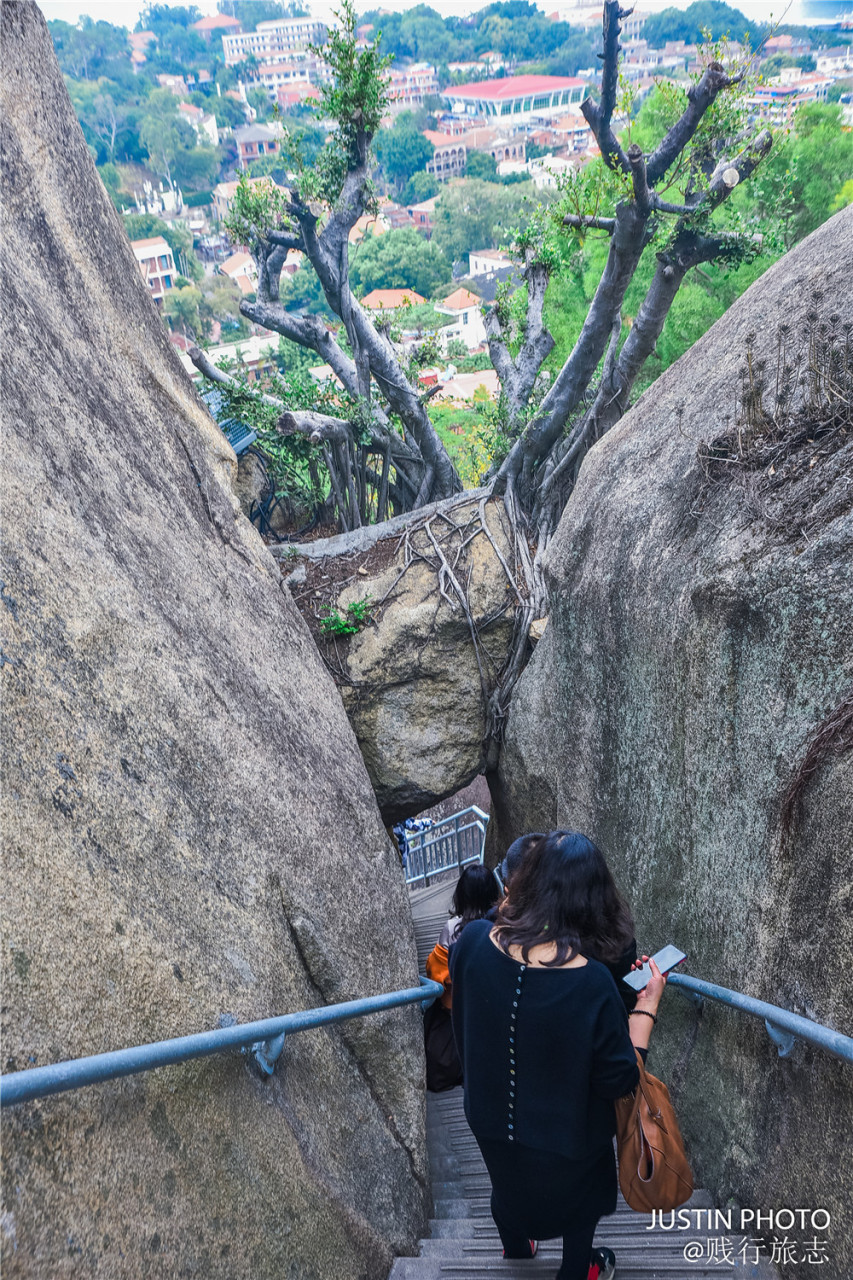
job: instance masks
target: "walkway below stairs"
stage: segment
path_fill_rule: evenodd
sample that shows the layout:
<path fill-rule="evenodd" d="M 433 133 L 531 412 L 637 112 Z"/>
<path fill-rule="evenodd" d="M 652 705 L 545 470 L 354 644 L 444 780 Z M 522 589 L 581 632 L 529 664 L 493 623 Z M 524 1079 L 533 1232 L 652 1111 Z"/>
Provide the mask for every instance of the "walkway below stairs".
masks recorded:
<path fill-rule="evenodd" d="M 427 1133 L 433 1200 L 429 1237 L 419 1242 L 419 1257 L 396 1259 L 388 1280 L 546 1280 L 554 1277 L 560 1262 L 560 1241 L 543 1242 L 536 1258 L 530 1261 L 503 1261 L 499 1239 L 489 1212 L 489 1181 L 480 1153 L 464 1118 L 461 1088 L 441 1094 L 427 1094 Z M 648 1231 L 651 1217 L 632 1212 L 620 1197 L 616 1214 L 602 1221 L 595 1242 L 612 1248 L 617 1257 L 616 1280 L 719 1280 L 727 1275 L 736 1280 L 778 1280 L 778 1271 L 764 1258 L 758 1264 L 735 1257 L 737 1265 L 708 1259 L 708 1239 L 721 1237 L 717 1230 Z M 446 918 L 455 880 L 411 893 L 420 972 Z M 697 1190 L 686 1208 L 711 1209 L 713 1204 L 707 1192 Z M 689 1244 L 704 1260 L 688 1261 L 684 1251 Z M 741 1238 L 732 1237 L 736 1249 Z"/>

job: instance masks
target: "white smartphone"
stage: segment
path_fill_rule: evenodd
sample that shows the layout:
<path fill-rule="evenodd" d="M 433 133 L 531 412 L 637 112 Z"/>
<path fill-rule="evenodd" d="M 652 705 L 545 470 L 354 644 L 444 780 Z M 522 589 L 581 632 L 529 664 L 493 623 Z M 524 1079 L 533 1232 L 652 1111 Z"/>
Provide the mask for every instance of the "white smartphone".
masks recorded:
<path fill-rule="evenodd" d="M 655 954 L 652 958 L 663 975 L 681 963 L 687 958 L 686 954 L 673 945 L 671 943 Z M 651 976 L 650 962 L 640 968 L 632 971 L 625 975 L 622 980 L 638 992 L 645 988 Z"/>

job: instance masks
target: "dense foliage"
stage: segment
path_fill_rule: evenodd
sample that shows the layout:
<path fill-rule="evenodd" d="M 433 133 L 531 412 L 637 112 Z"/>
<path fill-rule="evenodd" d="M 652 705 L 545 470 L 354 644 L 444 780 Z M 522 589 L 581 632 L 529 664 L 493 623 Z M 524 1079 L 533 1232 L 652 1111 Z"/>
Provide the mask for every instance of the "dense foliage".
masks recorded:
<path fill-rule="evenodd" d="M 390 185 L 400 193 L 416 172 L 424 171 L 433 156 L 433 146 L 420 130 L 412 112 L 402 112 L 391 127 L 380 130 L 375 139 L 374 152 Z"/>
<path fill-rule="evenodd" d="M 574 74 L 581 68 L 595 65 L 596 41 L 586 33 L 561 21 L 552 21 L 529 0 L 500 0 L 487 6 L 469 18 L 443 18 L 433 9 L 422 3 L 403 13 L 389 13 L 384 10 L 372 10 L 362 15 L 361 22 L 381 32 L 381 50 L 398 58 L 427 61 L 438 67 L 441 81 L 445 84 L 452 80 L 447 63 L 479 59 L 484 53 L 496 51 L 512 66 L 533 63 L 549 74 Z"/>
<path fill-rule="evenodd" d="M 727 36 L 734 40 L 742 41 L 755 31 L 755 23 L 750 21 L 739 10 L 717 0 L 697 0 L 685 8 L 671 7 L 649 16 L 642 27 L 642 37 L 651 47 L 662 48 L 667 41 L 683 41 L 694 44 L 701 42 L 707 33 L 715 41 Z"/>
<path fill-rule="evenodd" d="M 411 288 L 425 297 L 430 297 L 443 285 L 450 286 L 451 274 L 446 260 L 434 241 L 428 241 L 412 227 L 389 231 L 382 235 L 368 235 L 361 244 L 350 250 L 350 280 L 357 296 L 362 296 L 374 289 L 387 288 Z"/>

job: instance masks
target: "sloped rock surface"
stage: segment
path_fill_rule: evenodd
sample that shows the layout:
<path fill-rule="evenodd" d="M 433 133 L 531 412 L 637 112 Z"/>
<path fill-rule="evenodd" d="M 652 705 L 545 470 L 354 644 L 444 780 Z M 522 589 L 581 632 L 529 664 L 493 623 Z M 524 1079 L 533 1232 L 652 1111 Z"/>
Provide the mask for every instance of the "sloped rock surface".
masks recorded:
<path fill-rule="evenodd" d="M 235 458 L 176 360 L 77 126 L 39 9 L 23 3 L 2 5 L 5 302 L 2 568 L 4 863 L 4 1072 L 212 1028 L 224 1014 L 245 1021 L 415 984 L 416 957 L 398 856 L 388 839 L 340 699 L 273 561 L 230 493 Z M 11 1280 L 83 1277 L 380 1277 L 421 1232 L 425 1207 L 422 1053 L 418 1007 L 291 1037 L 273 1080 L 259 1079 L 244 1058 L 217 1056 L 4 1111 L 3 1275 Z"/>
<path fill-rule="evenodd" d="M 316 638 L 338 683 L 385 821 L 391 823 L 417 813 L 466 786 L 483 768 L 487 694 L 507 657 L 513 634 L 516 594 L 505 570 L 513 563 L 512 542 L 501 502 L 487 502 L 478 490 L 377 526 L 298 547 L 308 573 L 293 585 L 294 596 L 315 631 Z M 331 639 L 323 634 L 317 621 L 332 608 L 344 618 L 348 605 L 367 601 L 370 621 L 356 634 Z M 444 564 L 467 599 L 467 615 Z M 292 548 L 277 548 L 277 555 L 291 557 Z"/>
<path fill-rule="evenodd" d="M 853 909 L 853 757 L 843 733 L 832 735 L 805 791 L 792 837 L 782 833 L 782 799 L 813 732 L 849 701 L 853 679 L 853 441 L 827 457 L 820 441 L 802 446 L 802 477 L 760 503 L 742 475 L 708 484 L 699 457 L 731 420 L 747 343 L 774 379 L 777 327 L 784 321 L 795 344 L 811 307 L 853 321 L 853 210 L 846 210 L 772 267 L 591 452 L 547 557 L 552 603 L 551 623 L 516 691 L 501 763 L 497 808 L 503 844 L 523 830 L 567 825 L 588 831 L 605 849 L 636 912 L 639 943 L 650 951 L 671 940 L 689 953 L 688 971 L 853 1034 Z M 853 1274 L 852 1081 L 849 1066 L 800 1044 L 788 1059 L 779 1059 L 760 1022 L 707 1003 L 700 1018 L 686 1002 L 669 992 L 653 1048 L 653 1069 L 672 1081 L 699 1176 L 722 1204 L 732 1195 L 744 1206 L 823 1206 L 834 1215 L 828 1246 L 833 1274 Z"/>

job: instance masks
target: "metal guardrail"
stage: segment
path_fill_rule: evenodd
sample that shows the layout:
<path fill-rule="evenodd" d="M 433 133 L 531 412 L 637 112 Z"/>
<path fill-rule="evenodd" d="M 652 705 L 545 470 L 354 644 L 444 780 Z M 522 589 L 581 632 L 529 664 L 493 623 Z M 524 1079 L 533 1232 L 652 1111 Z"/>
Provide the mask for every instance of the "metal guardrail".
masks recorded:
<path fill-rule="evenodd" d="M 236 1049 L 250 1055 L 264 1074 L 271 1075 L 282 1052 L 287 1035 L 414 1003 L 427 1007 L 444 991 L 442 985 L 420 976 L 420 986 L 250 1023 L 226 1025 L 211 1031 L 9 1073 L 0 1077 L 0 1106 L 4 1107 L 132 1074 Z"/>
<path fill-rule="evenodd" d="M 467 864 L 482 861 L 489 816 L 475 805 L 439 821 L 425 831 L 406 833 L 407 847 L 405 881 L 410 885 L 421 882 L 428 887 L 431 876 L 455 867 L 460 870 Z"/>
<path fill-rule="evenodd" d="M 691 999 L 700 1007 L 707 998 L 764 1020 L 766 1030 L 777 1047 L 779 1057 L 787 1057 L 793 1049 L 795 1041 L 799 1039 L 847 1062 L 853 1062 L 853 1038 L 782 1008 L 691 976 L 678 973 L 670 973 L 667 984 Z"/>

